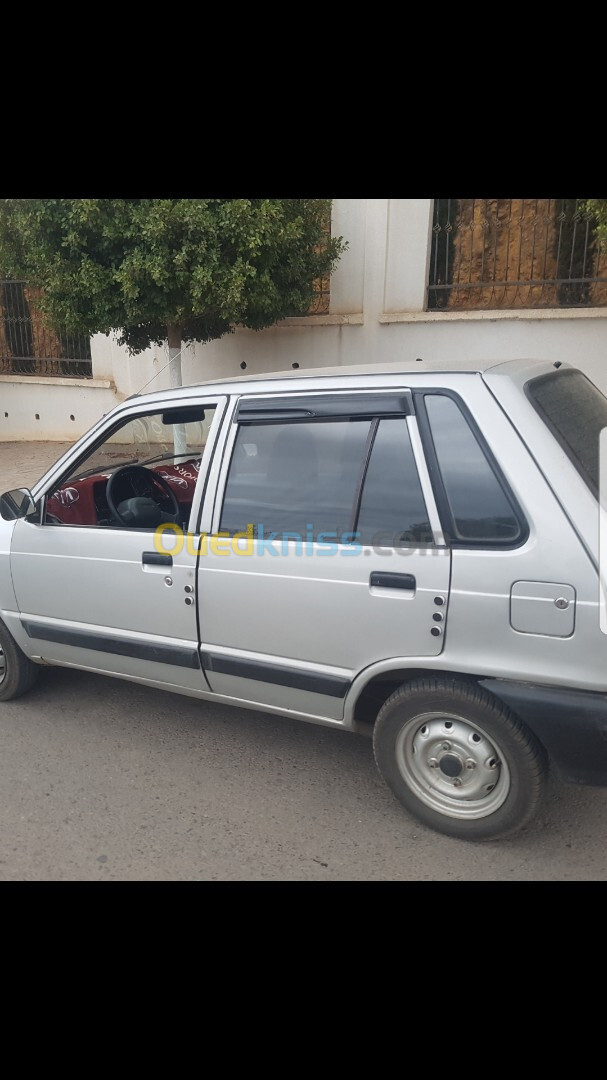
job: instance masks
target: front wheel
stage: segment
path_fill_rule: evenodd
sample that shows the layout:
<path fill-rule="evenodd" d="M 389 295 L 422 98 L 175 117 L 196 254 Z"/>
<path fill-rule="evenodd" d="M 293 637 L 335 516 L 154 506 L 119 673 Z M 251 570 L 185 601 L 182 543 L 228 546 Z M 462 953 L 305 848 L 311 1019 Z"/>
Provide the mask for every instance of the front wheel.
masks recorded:
<path fill-rule="evenodd" d="M 507 709 L 474 683 L 448 678 L 423 678 L 401 687 L 384 704 L 378 715 L 374 731 L 374 752 L 379 771 L 394 794 L 411 813 L 429 827 L 454 837 L 472 840 L 497 838 L 520 828 L 533 816 L 541 795 L 546 772 L 546 755 L 535 736 Z"/>
<path fill-rule="evenodd" d="M 11 700 L 20 696 L 28 690 L 36 682 L 39 672 L 38 665 L 34 664 L 22 651 L 12 637 L 4 623 L 0 619 L 0 701 Z"/>

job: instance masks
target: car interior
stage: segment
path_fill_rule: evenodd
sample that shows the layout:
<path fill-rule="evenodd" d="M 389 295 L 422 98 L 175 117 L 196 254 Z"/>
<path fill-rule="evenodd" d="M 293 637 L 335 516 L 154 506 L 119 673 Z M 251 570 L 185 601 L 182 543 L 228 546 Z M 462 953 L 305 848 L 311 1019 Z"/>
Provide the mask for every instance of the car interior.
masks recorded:
<path fill-rule="evenodd" d="M 79 462 L 45 500 L 44 524 L 137 529 L 152 529 L 165 522 L 173 522 L 185 528 L 189 519 L 202 457 L 214 409 L 190 408 L 186 410 L 175 410 L 131 420 Z"/>

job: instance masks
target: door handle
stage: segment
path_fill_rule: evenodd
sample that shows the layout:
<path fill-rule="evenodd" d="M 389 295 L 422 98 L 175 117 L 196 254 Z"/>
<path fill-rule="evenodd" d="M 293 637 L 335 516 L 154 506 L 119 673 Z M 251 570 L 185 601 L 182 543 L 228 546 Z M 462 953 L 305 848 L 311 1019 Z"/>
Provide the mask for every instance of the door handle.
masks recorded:
<path fill-rule="evenodd" d="M 147 551 L 142 553 L 142 563 L 150 565 L 172 567 L 173 563 L 173 559 L 171 555 L 165 554 L 161 554 L 155 551 Z"/>
<path fill-rule="evenodd" d="M 370 586 L 374 587 L 407 590 L 412 591 L 416 589 L 416 580 L 415 575 L 385 572 L 372 572 L 370 576 Z"/>

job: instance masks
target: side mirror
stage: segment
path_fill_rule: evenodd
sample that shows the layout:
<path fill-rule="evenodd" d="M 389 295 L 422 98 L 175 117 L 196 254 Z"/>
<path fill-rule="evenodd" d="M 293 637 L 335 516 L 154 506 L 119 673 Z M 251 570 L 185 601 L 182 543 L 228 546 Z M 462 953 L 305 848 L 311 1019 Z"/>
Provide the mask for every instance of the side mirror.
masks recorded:
<path fill-rule="evenodd" d="M 26 488 L 10 490 L 0 496 L 0 513 L 3 518 L 8 521 L 27 517 L 36 511 L 36 504 L 30 491 Z"/>

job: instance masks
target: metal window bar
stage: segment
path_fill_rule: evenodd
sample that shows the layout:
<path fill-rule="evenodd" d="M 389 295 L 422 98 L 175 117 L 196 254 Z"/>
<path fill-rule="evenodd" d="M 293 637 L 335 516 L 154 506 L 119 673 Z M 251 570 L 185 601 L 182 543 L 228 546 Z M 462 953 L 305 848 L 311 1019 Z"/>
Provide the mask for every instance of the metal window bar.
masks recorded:
<path fill-rule="evenodd" d="M 314 298 L 312 303 L 306 314 L 309 315 L 315 315 L 328 314 L 330 305 L 330 279 L 328 276 L 316 280 L 314 283 Z"/>
<path fill-rule="evenodd" d="M 27 281 L 0 279 L 0 374 L 38 375 L 79 378 L 92 377 L 92 365 L 89 336 L 71 333 L 64 327 L 53 328 L 45 321 L 38 304 L 40 292 L 28 285 Z"/>
<path fill-rule="evenodd" d="M 431 310 L 453 310 L 607 306 L 607 252 L 601 251 L 596 233 L 596 220 L 584 208 L 584 199 L 435 199 L 434 206 L 427 307 Z"/>

